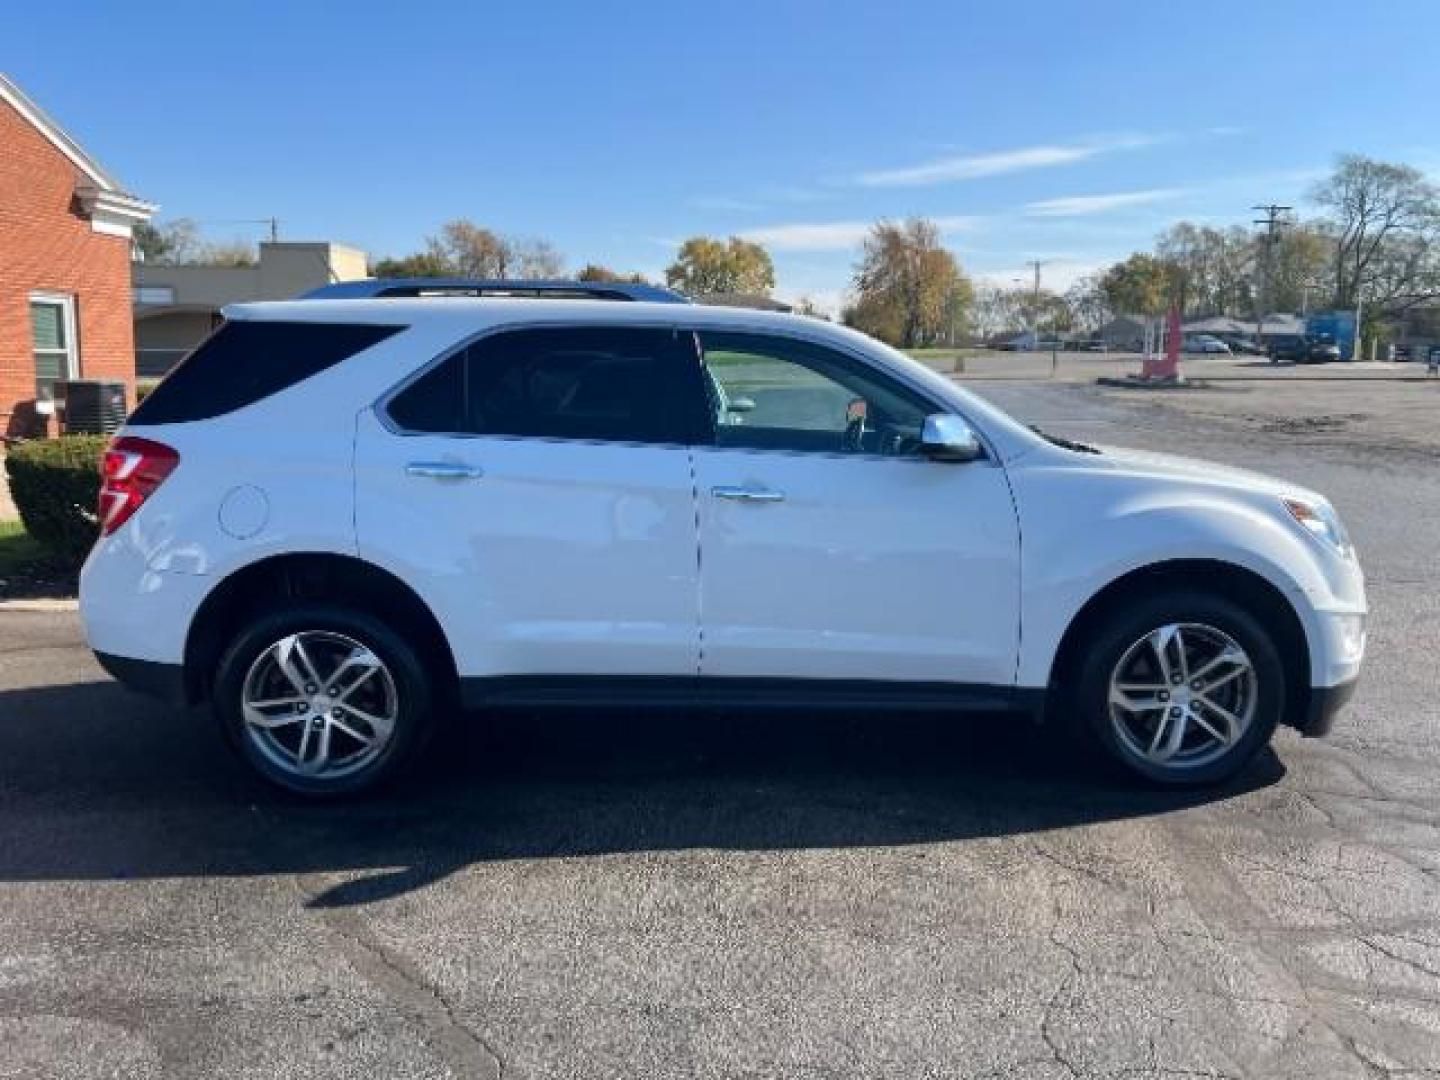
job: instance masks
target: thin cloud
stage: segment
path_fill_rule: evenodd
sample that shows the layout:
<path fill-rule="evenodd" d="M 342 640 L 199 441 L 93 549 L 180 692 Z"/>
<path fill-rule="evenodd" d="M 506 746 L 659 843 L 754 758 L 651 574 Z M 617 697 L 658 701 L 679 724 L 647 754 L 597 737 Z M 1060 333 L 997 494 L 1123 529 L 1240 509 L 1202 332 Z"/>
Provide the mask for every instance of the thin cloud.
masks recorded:
<path fill-rule="evenodd" d="M 750 229 L 739 233 L 741 238 L 781 251 L 828 251 L 847 250 L 857 247 L 874 226 L 874 220 L 849 220 L 843 221 L 808 223 L 791 223 Z M 981 220 L 973 216 L 955 215 L 929 219 L 944 233 L 953 233 L 974 227 Z"/>
<path fill-rule="evenodd" d="M 1027 216 L 1055 218 L 1098 215 L 1174 199 L 1185 193 L 1184 189 L 1168 188 L 1096 195 L 1063 197 L 1030 203 L 1023 209 Z"/>
<path fill-rule="evenodd" d="M 1159 136 L 1127 135 L 1068 144 L 1041 145 L 974 155 L 950 157 L 901 168 L 866 172 L 855 177 L 854 182 L 862 186 L 875 187 L 928 186 L 1072 164 L 1104 154 L 1148 146 L 1160 141 Z"/>

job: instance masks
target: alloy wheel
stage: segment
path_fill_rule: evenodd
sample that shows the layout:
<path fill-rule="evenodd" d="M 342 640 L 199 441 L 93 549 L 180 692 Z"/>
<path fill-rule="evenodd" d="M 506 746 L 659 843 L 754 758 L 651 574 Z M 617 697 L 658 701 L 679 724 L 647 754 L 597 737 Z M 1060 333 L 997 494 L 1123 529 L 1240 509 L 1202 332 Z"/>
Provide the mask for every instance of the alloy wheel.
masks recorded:
<path fill-rule="evenodd" d="M 326 631 L 304 631 L 288 634 L 264 649 L 251 665 L 244 680 L 241 705 L 246 739 L 275 766 L 296 777 L 308 780 L 333 780 L 354 774 L 377 759 L 394 738 L 400 705 L 394 678 L 385 663 L 367 646 L 345 635 Z"/>
<path fill-rule="evenodd" d="M 1151 631 L 1127 647 L 1110 676 L 1108 700 L 1109 721 L 1123 749 L 1150 766 L 1177 771 L 1205 766 L 1227 753 L 1250 729 L 1257 707 L 1259 681 L 1251 658 L 1235 639 L 1218 628 L 1200 623 L 1170 623 Z"/>

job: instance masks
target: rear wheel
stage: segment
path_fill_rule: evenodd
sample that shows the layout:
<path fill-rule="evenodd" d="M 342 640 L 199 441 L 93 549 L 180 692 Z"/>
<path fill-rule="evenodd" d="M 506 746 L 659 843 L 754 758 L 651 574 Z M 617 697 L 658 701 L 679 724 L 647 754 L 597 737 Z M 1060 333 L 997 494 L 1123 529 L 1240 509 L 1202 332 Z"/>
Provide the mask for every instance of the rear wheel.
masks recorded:
<path fill-rule="evenodd" d="M 1074 701 L 1090 732 L 1109 758 L 1130 772 L 1163 785 L 1197 785 L 1221 782 L 1241 771 L 1270 740 L 1285 706 L 1285 669 L 1269 632 L 1248 610 L 1221 596 L 1174 590 L 1117 608 L 1103 623 L 1080 664 Z"/>
<path fill-rule="evenodd" d="M 429 676 L 410 645 L 382 622 L 365 613 L 323 604 L 260 616 L 241 630 L 221 659 L 213 705 L 231 744 L 265 779 L 288 790 L 311 797 L 342 796 L 370 790 L 393 778 L 416 757 L 428 734 L 432 694 Z"/>

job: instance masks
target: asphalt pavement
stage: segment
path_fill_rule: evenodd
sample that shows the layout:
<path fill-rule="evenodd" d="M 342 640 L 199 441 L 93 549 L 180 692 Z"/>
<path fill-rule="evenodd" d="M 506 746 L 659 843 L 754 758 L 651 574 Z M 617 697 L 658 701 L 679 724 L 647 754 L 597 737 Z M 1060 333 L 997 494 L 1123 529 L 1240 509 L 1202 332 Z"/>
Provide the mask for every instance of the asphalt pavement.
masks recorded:
<path fill-rule="evenodd" d="M 1088 771 L 1042 731 L 1011 722 L 864 715 L 784 717 L 724 713 L 501 715 L 467 726 L 415 783 L 378 801 L 313 809 L 268 792 L 228 758 L 205 714 L 162 709 L 107 682 L 83 648 L 73 613 L 0 613 L 0 1077 L 363 1077 L 1306 1077 L 1440 1076 L 1440 680 L 1434 655 L 1440 638 L 1440 474 L 1410 456 L 1363 455 L 1257 428 L 1218 429 L 1205 418 L 1075 385 L 983 385 L 980 389 L 1022 416 L 1072 437 L 1195 454 L 1285 475 L 1333 496 L 1362 550 L 1374 606 L 1367 673 L 1333 737 L 1309 742 L 1287 732 L 1244 778 L 1223 790 L 1175 795 L 1128 788 Z"/>

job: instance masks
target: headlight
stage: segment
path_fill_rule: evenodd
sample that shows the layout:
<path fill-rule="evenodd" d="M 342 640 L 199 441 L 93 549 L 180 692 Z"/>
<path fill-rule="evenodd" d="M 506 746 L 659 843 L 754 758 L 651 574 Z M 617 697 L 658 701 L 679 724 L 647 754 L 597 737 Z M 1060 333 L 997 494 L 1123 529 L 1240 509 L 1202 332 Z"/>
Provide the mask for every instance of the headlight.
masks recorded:
<path fill-rule="evenodd" d="M 1344 557 L 1353 556 L 1353 546 L 1343 525 L 1333 508 L 1325 502 L 1314 503 L 1285 497 L 1282 501 L 1290 515 L 1304 530 L 1327 544 Z"/>

